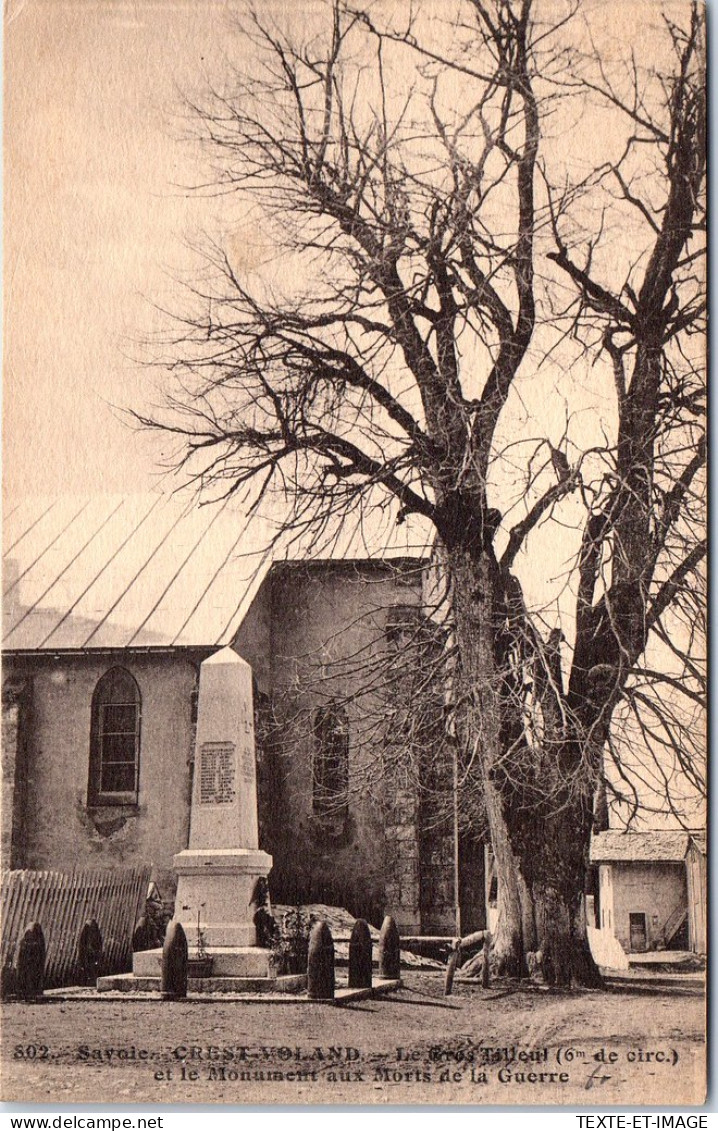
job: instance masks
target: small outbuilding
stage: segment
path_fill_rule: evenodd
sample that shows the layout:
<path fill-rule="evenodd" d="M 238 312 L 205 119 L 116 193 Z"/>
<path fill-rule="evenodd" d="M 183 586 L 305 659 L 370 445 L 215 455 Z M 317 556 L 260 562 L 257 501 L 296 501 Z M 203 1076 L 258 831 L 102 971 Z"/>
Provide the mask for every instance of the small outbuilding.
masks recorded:
<path fill-rule="evenodd" d="M 591 863 L 598 868 L 597 900 L 594 907 L 596 927 L 613 935 L 627 954 L 659 950 L 688 950 L 698 953 L 706 953 L 706 859 L 704 834 L 678 830 L 627 831 L 611 829 L 594 835 L 591 847 Z"/>

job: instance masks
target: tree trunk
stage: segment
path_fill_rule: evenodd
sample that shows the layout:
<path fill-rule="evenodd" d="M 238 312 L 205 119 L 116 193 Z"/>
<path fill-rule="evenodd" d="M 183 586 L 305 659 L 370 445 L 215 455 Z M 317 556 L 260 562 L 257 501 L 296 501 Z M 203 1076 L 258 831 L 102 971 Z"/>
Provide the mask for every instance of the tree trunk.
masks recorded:
<path fill-rule="evenodd" d="M 465 715 L 466 745 L 470 745 L 478 759 L 483 800 L 497 869 L 498 889 L 498 921 L 493 940 L 492 963 L 496 972 L 520 978 L 526 971 L 525 954 L 534 942 L 533 932 L 525 938 L 526 926 L 534 920 L 528 907 L 530 897 L 515 859 L 500 793 L 494 784 L 493 771 L 500 758 L 501 714 L 493 645 L 494 612 L 494 586 L 491 576 L 491 562 L 486 554 L 476 563 L 467 551 L 453 551 L 448 557 L 452 588 L 452 600 L 464 693 L 468 704 Z"/>
<path fill-rule="evenodd" d="M 510 833 L 520 873 L 530 890 L 534 909 L 541 971 L 548 985 L 598 987 L 603 982 L 590 950 L 585 911 L 586 853 L 592 825 L 591 788 L 582 788 L 583 765 L 576 767 L 572 779 L 562 767 L 562 773 L 566 778 L 566 792 L 561 796 L 550 796 L 545 810 L 525 814 L 523 820 L 519 811 L 511 818 Z"/>
<path fill-rule="evenodd" d="M 598 987 L 602 985 L 602 979 L 591 953 L 586 930 L 583 891 L 569 906 L 561 892 L 544 884 L 536 883 L 533 889 L 534 900 L 541 944 L 541 969 L 546 982 L 550 985 L 561 987 L 581 986 Z"/>
<path fill-rule="evenodd" d="M 499 794 L 489 779 L 485 784 L 485 802 L 491 842 L 496 864 L 498 884 L 498 920 L 492 939 L 492 966 L 496 974 L 517 977 L 526 975 L 526 953 L 537 948 L 531 896 L 513 852 Z"/>
<path fill-rule="evenodd" d="M 498 921 L 493 941 L 492 964 L 497 973 L 520 977 L 526 973 L 526 954 L 540 950 L 544 975 L 549 985 L 600 985 L 600 975 L 589 950 L 584 911 L 584 855 L 591 823 L 592 789 L 579 779 L 583 764 L 577 744 L 566 744 L 567 767 L 575 767 L 575 782 L 565 765 L 556 770 L 557 755 L 554 746 L 544 755 L 561 783 L 565 777 L 565 796 L 552 796 L 550 789 L 545 803 L 537 799 L 537 793 L 522 792 L 521 767 L 507 765 L 506 737 L 503 723 L 506 706 L 501 697 L 507 683 L 507 672 L 501 670 L 497 640 L 506 623 L 505 595 L 496 564 L 486 552 L 477 560 L 466 550 L 448 552 L 456 636 L 466 700 L 465 726 L 479 762 L 483 798 L 498 877 Z M 536 775 L 540 782 L 542 755 Z"/>

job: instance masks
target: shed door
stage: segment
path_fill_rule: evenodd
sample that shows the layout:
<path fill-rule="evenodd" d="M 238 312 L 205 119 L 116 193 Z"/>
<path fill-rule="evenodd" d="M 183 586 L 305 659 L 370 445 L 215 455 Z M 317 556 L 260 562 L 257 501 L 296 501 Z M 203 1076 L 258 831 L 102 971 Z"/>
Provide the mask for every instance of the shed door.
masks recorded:
<path fill-rule="evenodd" d="M 645 952 L 647 948 L 647 939 L 646 916 L 644 913 L 629 913 L 630 949 L 631 952 Z"/>

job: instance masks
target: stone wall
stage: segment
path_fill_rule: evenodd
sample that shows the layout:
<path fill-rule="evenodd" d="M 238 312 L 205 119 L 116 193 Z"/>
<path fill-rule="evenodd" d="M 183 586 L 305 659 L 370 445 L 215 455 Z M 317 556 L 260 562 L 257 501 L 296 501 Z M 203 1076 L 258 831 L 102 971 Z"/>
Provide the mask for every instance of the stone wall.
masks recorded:
<path fill-rule="evenodd" d="M 453 837 L 445 822 L 438 827 L 430 827 L 420 835 L 420 898 L 422 934 L 457 934 L 456 904 L 456 863 Z"/>
<path fill-rule="evenodd" d="M 275 857 L 274 883 L 284 899 L 323 900 L 345 904 L 351 912 L 377 921 L 387 908 L 412 929 L 417 926 L 419 899 L 418 852 L 415 821 L 417 800 L 409 790 L 404 803 L 394 787 L 388 789 L 384 774 L 383 729 L 386 707 L 381 667 L 387 616 L 397 604 L 418 603 L 421 597 L 421 572 L 416 564 L 399 571 L 378 564 L 303 564 L 275 571 L 272 578 L 271 607 L 272 698 L 277 722 L 280 769 L 274 842 L 267 848 Z M 349 728 L 349 779 L 347 812 L 333 819 L 315 812 L 313 782 L 314 740 L 312 718 L 316 709 L 333 700 L 346 710 Z"/>
<path fill-rule="evenodd" d="M 627 952 L 631 951 L 629 917 L 631 913 L 641 913 L 646 915 L 647 947 L 650 951 L 663 943 L 663 926 L 681 902 L 687 907 L 686 876 L 684 862 L 645 862 L 618 863 L 611 865 L 613 896 L 613 928 L 616 937 Z"/>
<path fill-rule="evenodd" d="M 418 799 L 413 783 L 396 781 L 396 776 L 387 792 L 387 800 L 384 831 L 387 863 L 385 887 L 386 905 L 391 911 L 401 934 L 420 934 L 423 928 L 421 910 L 422 877 L 421 872 L 418 823 L 419 813 Z"/>

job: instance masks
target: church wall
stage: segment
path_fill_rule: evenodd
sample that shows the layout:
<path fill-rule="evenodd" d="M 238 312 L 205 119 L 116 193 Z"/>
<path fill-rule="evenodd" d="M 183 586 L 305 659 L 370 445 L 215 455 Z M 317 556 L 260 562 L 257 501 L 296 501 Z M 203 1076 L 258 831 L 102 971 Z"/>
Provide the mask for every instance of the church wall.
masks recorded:
<path fill-rule="evenodd" d="M 387 890 L 393 892 L 392 880 L 401 873 L 414 902 L 401 922 L 402 929 L 419 929 L 418 876 L 410 883 L 417 866 L 417 845 L 413 811 L 406 816 L 401 847 L 406 859 L 400 858 L 395 844 L 389 853 L 385 836 L 387 800 L 379 771 L 377 734 L 371 730 L 381 714 L 380 693 L 360 702 L 353 697 L 374 673 L 373 663 L 382 648 L 388 606 L 420 603 L 421 577 L 416 565 L 402 582 L 390 568 L 342 565 L 313 567 L 309 563 L 275 572 L 272 581 L 272 696 L 279 727 L 279 812 L 274 814 L 272 852 L 275 858 L 274 882 L 283 898 L 290 898 L 293 887 L 298 899 L 341 903 L 354 913 L 378 921 L 386 909 L 396 913 L 396 906 L 386 907 Z M 313 712 L 334 697 L 346 707 L 349 729 L 349 774 L 347 814 L 344 818 L 316 814 L 313 798 Z"/>
<path fill-rule="evenodd" d="M 1 762 L 0 827 L 0 855 L 4 867 L 17 868 L 23 859 L 24 843 L 26 756 L 26 738 L 31 702 L 32 683 L 27 679 L 14 679 L 10 676 L 3 681 L 2 698 L 2 730 L 0 750 Z"/>
<path fill-rule="evenodd" d="M 242 658 L 251 666 L 256 686 L 261 693 L 267 694 L 271 686 L 271 607 L 269 597 L 271 586 L 269 582 L 265 582 L 261 587 L 241 625 L 232 645 Z"/>
<path fill-rule="evenodd" d="M 22 859 L 13 862 L 18 867 L 68 870 L 74 867 L 151 864 L 163 895 L 170 896 L 175 888 L 171 865 L 172 855 L 187 846 L 192 728 L 192 697 L 197 671 L 190 658 L 178 653 L 160 656 L 124 653 L 69 657 L 5 658 L 5 675 L 29 673 L 32 683 L 32 706 L 29 714 L 25 748 L 23 844 Z M 136 680 L 141 696 L 139 791 L 137 805 L 88 806 L 88 779 L 92 696 L 97 682 L 106 671 L 117 664 L 127 669 Z"/>
<path fill-rule="evenodd" d="M 2 720 L 1 768 L 2 772 L 2 801 L 0 805 L 0 850 L 4 862 L 11 867 L 14 849 L 13 824 L 13 815 L 16 810 L 16 803 L 18 799 L 16 785 L 16 776 L 19 766 L 19 732 L 20 706 L 14 698 L 3 703 Z"/>

